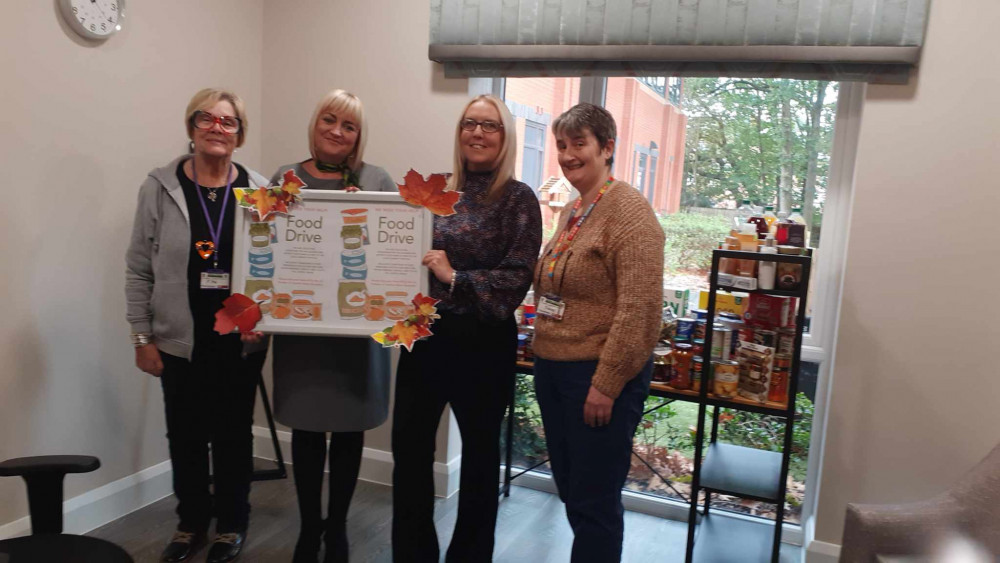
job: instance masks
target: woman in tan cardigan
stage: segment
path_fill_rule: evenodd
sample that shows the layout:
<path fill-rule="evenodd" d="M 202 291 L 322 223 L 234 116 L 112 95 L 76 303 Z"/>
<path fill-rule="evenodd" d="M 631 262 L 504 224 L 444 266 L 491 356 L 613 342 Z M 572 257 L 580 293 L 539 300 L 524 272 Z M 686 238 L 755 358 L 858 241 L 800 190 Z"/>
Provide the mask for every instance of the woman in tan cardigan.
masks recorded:
<path fill-rule="evenodd" d="M 630 465 L 632 438 L 641 416 L 651 377 L 651 353 L 658 336 L 661 320 L 664 234 L 649 204 L 635 188 L 610 176 L 616 133 L 614 119 L 605 109 L 589 104 L 578 104 L 560 116 L 553 124 L 560 165 L 567 180 L 581 193 L 539 261 L 535 273 L 535 294 L 537 299 L 535 384 L 548 446 L 553 475 L 575 536 L 571 562 L 619 562 L 624 530 L 621 493 Z"/>

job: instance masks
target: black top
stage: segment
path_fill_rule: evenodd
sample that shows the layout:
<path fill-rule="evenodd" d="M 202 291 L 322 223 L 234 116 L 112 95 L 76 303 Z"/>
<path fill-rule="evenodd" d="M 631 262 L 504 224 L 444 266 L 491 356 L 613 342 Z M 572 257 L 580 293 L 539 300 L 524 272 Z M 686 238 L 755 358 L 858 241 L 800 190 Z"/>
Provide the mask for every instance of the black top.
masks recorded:
<path fill-rule="evenodd" d="M 461 197 L 455 206 L 456 214 L 446 217 L 434 216 L 433 248 L 445 251 L 449 261 L 456 272 L 454 292 L 449 295 L 449 286 L 430 274 L 430 296 L 440 300 L 439 309 L 458 314 L 474 314 L 483 320 L 494 321 L 510 318 L 530 287 L 542 237 L 541 214 L 537 197 L 529 186 L 513 179 L 508 182 L 499 198 L 491 203 L 487 199 L 492 173 L 467 172 Z"/>
<path fill-rule="evenodd" d="M 239 336 L 234 334 L 223 337 L 214 332 L 215 313 L 222 308 L 222 303 L 230 294 L 230 289 L 201 289 L 201 273 L 215 268 L 216 257 L 218 262 L 218 269 L 232 275 L 234 236 L 234 214 L 236 206 L 236 196 L 230 193 L 225 210 L 221 208 L 225 197 L 225 185 L 212 187 L 200 186 L 202 194 L 213 224 L 218 224 L 220 213 L 225 213 L 216 250 L 218 255 L 204 260 L 195 247 L 197 241 L 212 241 L 210 230 L 193 181 L 184 173 L 183 162 L 177 167 L 177 175 L 184 194 L 188 212 L 191 232 L 191 246 L 189 250 L 188 277 L 189 302 L 194 322 L 195 347 L 235 346 L 239 344 Z M 235 163 L 238 174 L 231 186 L 244 188 L 249 186 L 247 170 Z M 214 202 L 209 198 L 210 188 L 215 189 L 217 196 Z M 230 284 L 235 283 L 230 276 Z"/>

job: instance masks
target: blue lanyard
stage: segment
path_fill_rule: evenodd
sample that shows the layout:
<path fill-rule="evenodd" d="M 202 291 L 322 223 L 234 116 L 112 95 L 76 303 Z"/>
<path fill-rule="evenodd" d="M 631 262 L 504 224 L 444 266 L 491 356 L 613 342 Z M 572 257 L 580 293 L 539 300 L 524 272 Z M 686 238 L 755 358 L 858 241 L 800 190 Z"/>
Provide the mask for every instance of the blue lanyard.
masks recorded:
<path fill-rule="evenodd" d="M 232 182 L 232 173 L 227 168 L 227 183 L 224 198 L 217 223 L 214 227 L 210 214 L 198 183 L 195 160 L 192 157 L 192 173 L 194 182 L 196 186 L 196 191 L 209 229 L 212 242 L 214 246 L 213 250 L 214 260 L 214 267 L 218 269 L 218 252 L 220 241 L 221 230 L 225 217 L 226 206 L 230 195 Z"/>

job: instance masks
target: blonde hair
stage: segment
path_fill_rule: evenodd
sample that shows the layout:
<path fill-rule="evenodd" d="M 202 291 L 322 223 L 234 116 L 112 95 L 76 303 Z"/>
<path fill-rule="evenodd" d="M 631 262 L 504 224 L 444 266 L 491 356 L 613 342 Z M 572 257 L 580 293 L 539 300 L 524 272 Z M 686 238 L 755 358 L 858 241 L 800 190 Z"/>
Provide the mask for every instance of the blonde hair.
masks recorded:
<path fill-rule="evenodd" d="M 242 99 L 234 93 L 229 91 L 215 88 L 205 88 L 196 93 L 190 100 L 186 110 L 185 122 L 189 139 L 193 139 L 194 125 L 194 114 L 199 111 L 206 111 L 221 101 L 229 102 L 232 106 L 241 125 L 237 135 L 236 147 L 242 146 L 245 140 L 248 127 L 245 105 Z"/>
<path fill-rule="evenodd" d="M 327 111 L 336 115 L 341 119 L 348 117 L 357 122 L 360 129 L 354 150 L 347 158 L 346 163 L 351 170 L 357 171 L 361 165 L 367 136 L 367 128 L 364 116 L 363 104 L 358 97 L 342 89 L 334 89 L 325 95 L 316 106 L 308 127 L 308 136 L 310 153 L 314 160 L 317 159 L 315 145 L 315 127 L 321 115 Z"/>
<path fill-rule="evenodd" d="M 448 184 L 448 189 L 460 191 L 464 183 L 466 174 L 465 163 L 461 149 L 461 122 L 467 110 L 474 104 L 481 101 L 491 104 L 498 112 L 503 127 L 501 131 L 504 136 L 499 153 L 494 164 L 493 177 L 488 192 L 487 201 L 495 201 L 501 194 L 507 183 L 514 178 L 516 160 L 517 144 L 514 120 L 509 110 L 503 101 L 491 95 L 480 95 L 473 98 L 462 110 L 456 128 L 454 155 L 454 169 Z"/>

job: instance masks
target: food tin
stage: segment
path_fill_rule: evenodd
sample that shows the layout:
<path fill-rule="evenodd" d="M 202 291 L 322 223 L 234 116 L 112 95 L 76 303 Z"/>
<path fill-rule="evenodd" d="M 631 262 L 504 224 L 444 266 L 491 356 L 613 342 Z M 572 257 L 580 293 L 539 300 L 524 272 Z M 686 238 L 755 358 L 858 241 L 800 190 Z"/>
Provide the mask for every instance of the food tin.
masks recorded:
<path fill-rule="evenodd" d="M 676 336 L 691 340 L 695 328 L 696 320 L 693 318 L 682 318 L 677 320 Z"/>
<path fill-rule="evenodd" d="M 361 249 L 355 249 L 353 250 L 344 250 L 341 254 L 341 262 L 343 266 L 355 267 L 365 265 L 366 261 L 366 257 L 365 250 Z"/>
<path fill-rule="evenodd" d="M 712 370 L 711 377 L 713 393 L 718 397 L 727 398 L 734 397 L 738 390 L 739 380 L 739 366 L 737 362 L 729 360 L 719 360 L 711 362 Z"/>

